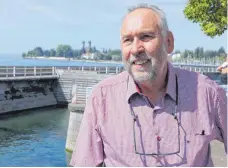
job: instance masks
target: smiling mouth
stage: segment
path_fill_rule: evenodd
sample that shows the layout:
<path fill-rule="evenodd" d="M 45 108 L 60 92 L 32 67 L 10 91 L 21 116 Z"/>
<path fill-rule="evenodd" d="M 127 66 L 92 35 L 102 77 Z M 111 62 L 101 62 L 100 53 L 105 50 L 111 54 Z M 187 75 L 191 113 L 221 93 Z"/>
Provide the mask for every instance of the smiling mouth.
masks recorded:
<path fill-rule="evenodd" d="M 134 61 L 133 64 L 136 65 L 142 65 L 147 63 L 151 60 L 141 60 L 139 61 Z"/>

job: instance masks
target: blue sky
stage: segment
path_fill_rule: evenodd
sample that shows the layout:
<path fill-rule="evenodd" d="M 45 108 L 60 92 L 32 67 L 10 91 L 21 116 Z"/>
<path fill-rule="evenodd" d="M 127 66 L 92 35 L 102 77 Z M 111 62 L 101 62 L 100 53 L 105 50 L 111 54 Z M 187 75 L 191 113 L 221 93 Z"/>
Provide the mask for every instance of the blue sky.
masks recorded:
<path fill-rule="evenodd" d="M 81 48 L 81 42 L 91 40 L 93 45 L 95 45 L 97 49 L 106 48 L 120 48 L 119 37 L 120 37 L 119 32 L 122 18 L 126 12 L 128 7 L 140 3 L 152 3 L 157 5 L 165 11 L 169 26 L 175 37 L 175 49 L 180 49 L 181 51 L 185 49 L 194 49 L 198 46 L 202 46 L 206 49 L 212 49 L 217 50 L 220 46 L 227 47 L 227 33 L 219 37 L 213 38 L 207 37 L 200 29 L 199 25 L 191 22 L 184 17 L 183 10 L 186 4 L 187 0 L 135 0 L 111 0 L 113 1 L 101 0 L 94 1 L 92 0 L 0 0 L 0 53 L 22 53 L 23 51 L 27 51 L 37 46 L 47 49 L 54 48 L 59 44 L 69 44 L 75 49 Z"/>

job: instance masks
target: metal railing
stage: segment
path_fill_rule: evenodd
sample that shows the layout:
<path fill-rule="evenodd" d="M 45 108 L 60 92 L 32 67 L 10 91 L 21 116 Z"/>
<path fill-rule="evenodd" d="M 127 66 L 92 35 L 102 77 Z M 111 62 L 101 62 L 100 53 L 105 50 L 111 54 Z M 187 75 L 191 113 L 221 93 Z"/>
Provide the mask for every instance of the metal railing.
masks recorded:
<path fill-rule="evenodd" d="M 122 66 L 60 66 L 56 67 L 57 70 L 72 71 L 83 71 L 87 72 L 88 71 L 97 72 L 97 74 L 117 74 L 123 71 L 124 71 L 124 67 Z"/>
<path fill-rule="evenodd" d="M 125 67 L 121 66 L 69 66 L 63 67 L 65 66 L 51 67 L 41 67 L 33 66 L 35 67 L 28 66 L 24 67 L 22 66 L 18 67 L 12 66 L 0 66 L 0 80 L 3 79 L 8 79 L 6 78 L 14 79 L 21 78 L 19 79 L 28 78 L 41 78 L 54 77 L 58 77 L 59 75 L 57 71 L 55 70 L 72 71 L 90 71 L 97 72 L 97 74 L 117 74 L 123 71 Z M 183 64 L 179 64 L 173 63 L 173 66 L 192 71 L 199 72 L 217 72 L 217 66 L 215 65 L 201 65 Z"/>
<path fill-rule="evenodd" d="M 201 65 L 187 64 L 183 64 L 173 63 L 173 66 L 176 67 L 188 70 L 191 71 L 204 73 L 202 72 L 218 72 L 217 69 L 218 66 L 214 65 Z"/>
<path fill-rule="evenodd" d="M 38 77 L 36 78 L 49 77 L 57 77 L 56 68 L 54 67 L 29 67 L 31 66 L 24 67 L 6 66 L 0 66 L 0 79 L 9 79 L 26 78 L 31 78 Z"/>
<path fill-rule="evenodd" d="M 107 66 L 108 67 L 102 66 L 69 66 L 63 67 L 63 66 L 61 67 L 55 67 L 59 70 L 70 71 L 90 71 L 97 72 L 99 74 L 117 74 L 123 71 L 124 71 L 124 67 L 122 66 L 115 67 L 111 67 Z M 215 65 L 200 65 L 188 64 L 184 64 L 172 63 L 174 67 L 176 67 L 192 71 L 197 72 L 202 72 L 200 73 L 207 72 L 217 72 L 217 66 Z"/>

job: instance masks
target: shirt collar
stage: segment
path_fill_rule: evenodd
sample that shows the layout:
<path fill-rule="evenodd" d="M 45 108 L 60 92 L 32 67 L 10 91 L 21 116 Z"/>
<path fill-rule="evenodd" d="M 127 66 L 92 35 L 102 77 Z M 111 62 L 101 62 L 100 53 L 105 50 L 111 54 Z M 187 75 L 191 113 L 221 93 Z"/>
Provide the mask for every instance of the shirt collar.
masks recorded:
<path fill-rule="evenodd" d="M 167 94 L 174 100 L 176 100 L 176 89 L 175 68 L 170 64 L 172 63 L 168 62 L 168 80 L 166 94 Z M 140 91 L 140 90 L 136 83 L 134 81 L 131 75 L 129 74 L 128 76 L 127 91 L 126 99 L 129 103 L 129 99 L 134 95 L 138 93 L 139 95 Z"/>
<path fill-rule="evenodd" d="M 175 69 L 169 61 L 168 63 L 168 78 L 167 89 L 166 94 L 168 94 L 172 99 L 176 101 L 176 76 Z"/>

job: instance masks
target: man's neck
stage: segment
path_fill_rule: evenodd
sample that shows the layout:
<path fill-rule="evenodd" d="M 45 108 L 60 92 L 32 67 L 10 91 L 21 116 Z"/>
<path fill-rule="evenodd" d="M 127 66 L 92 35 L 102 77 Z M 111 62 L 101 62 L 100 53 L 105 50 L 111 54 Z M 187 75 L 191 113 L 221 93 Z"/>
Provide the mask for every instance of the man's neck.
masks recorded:
<path fill-rule="evenodd" d="M 157 76 L 156 80 L 150 81 L 145 81 L 141 83 L 137 83 L 142 93 L 147 96 L 152 104 L 156 103 L 158 101 L 165 95 L 167 87 L 168 77 L 168 68 L 169 67 L 165 66 L 164 70 L 161 74 Z"/>

